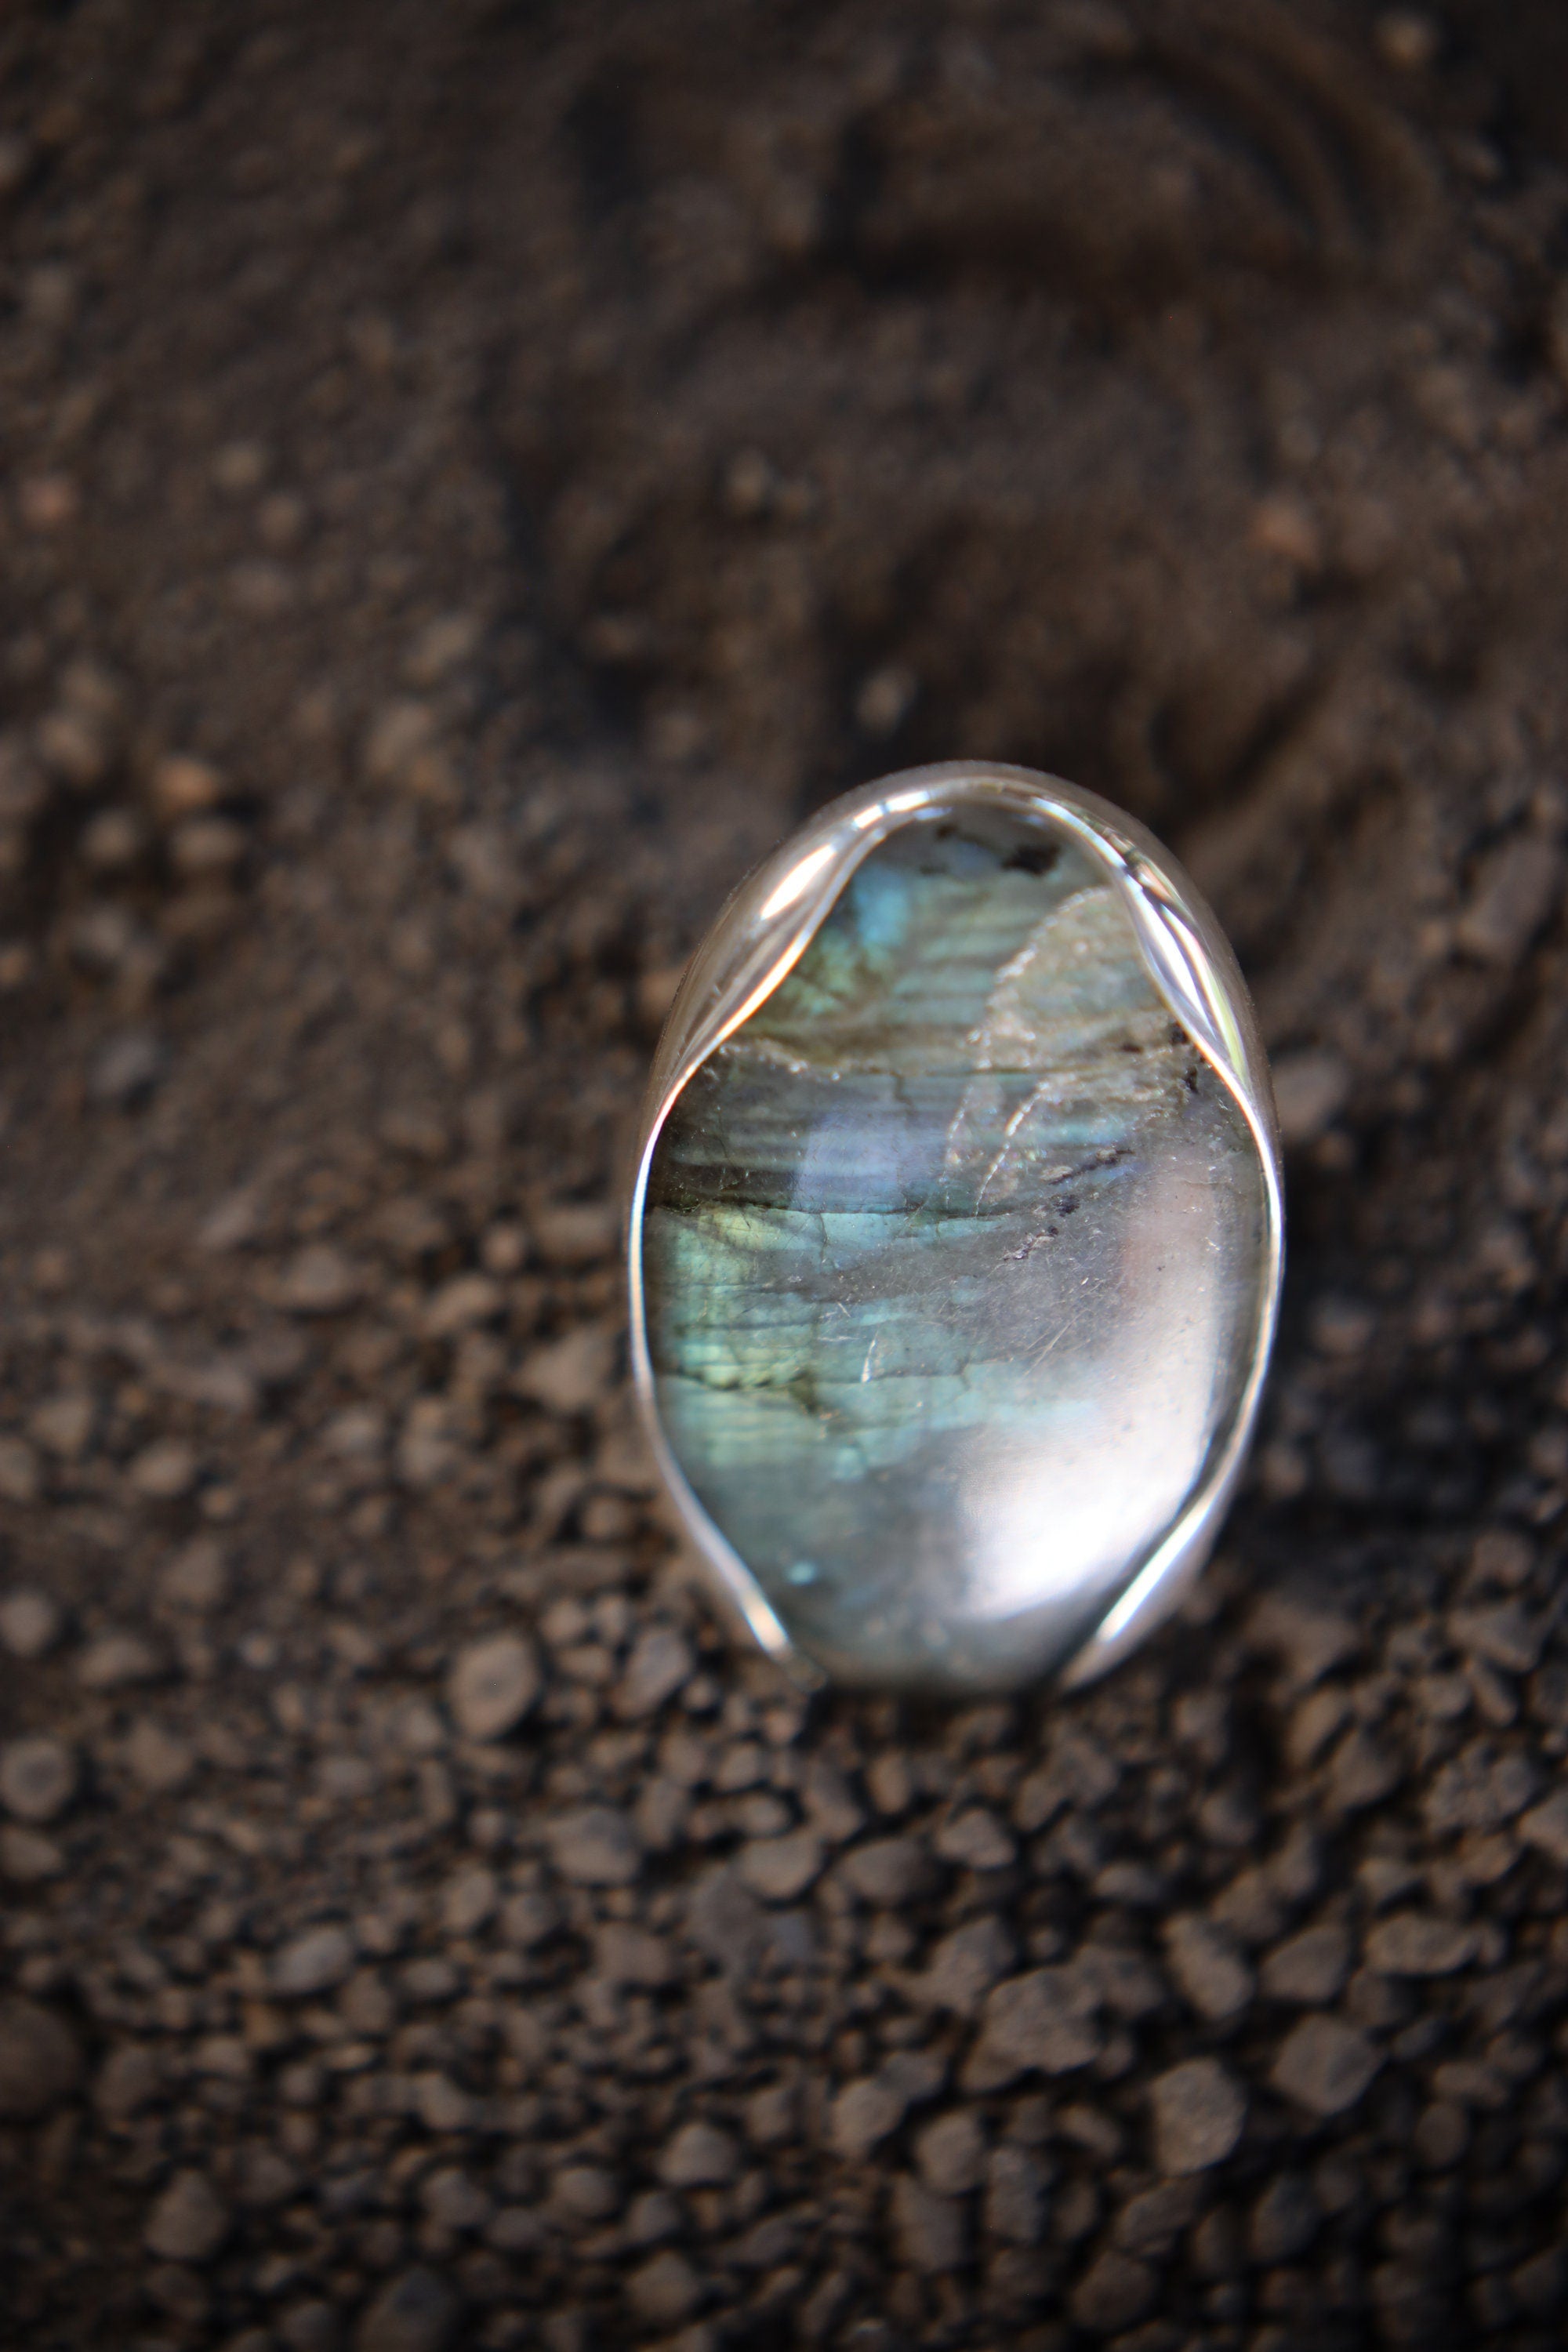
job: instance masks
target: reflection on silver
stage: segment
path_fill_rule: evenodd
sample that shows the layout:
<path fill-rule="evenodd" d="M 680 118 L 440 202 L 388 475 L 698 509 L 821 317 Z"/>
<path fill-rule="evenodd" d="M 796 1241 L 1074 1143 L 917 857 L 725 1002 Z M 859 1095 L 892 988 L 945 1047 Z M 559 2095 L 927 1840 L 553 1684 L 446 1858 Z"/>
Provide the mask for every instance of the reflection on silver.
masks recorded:
<path fill-rule="evenodd" d="M 1190 1256 L 1205 1216 L 1205 1167 L 1172 1159 L 1139 1197 L 1139 1222 L 1119 1264 L 1116 1311 L 1095 1339 L 1093 1374 L 1100 1393 L 1119 1397 L 1142 1433 L 1142 1512 L 1131 1510 L 1104 1453 L 1075 1462 L 1069 1443 L 1051 1455 L 1049 1548 L 1058 1582 L 1063 1558 L 1078 1562 L 1079 1588 L 1058 1599 L 1075 1627 L 1070 1651 L 1041 1661 L 1068 1685 L 1089 1680 L 1123 1658 L 1177 1603 L 1208 1555 L 1242 1467 L 1272 1346 L 1282 1265 L 1283 1224 L 1279 1148 L 1267 1066 L 1243 980 L 1217 923 L 1173 860 L 1140 824 L 1092 793 L 1022 769 L 954 763 L 905 773 L 834 802 L 738 888 L 697 954 L 679 992 L 656 1055 L 637 1148 L 628 1231 L 632 1366 L 636 1389 L 663 1478 L 721 1590 L 763 1648 L 812 1680 L 821 1670 L 794 1642 L 778 1605 L 698 1498 L 663 1426 L 649 1338 L 643 1234 L 650 1176 L 667 1120 L 694 1076 L 771 997 L 793 970 L 862 863 L 902 828 L 948 818 L 982 823 L 988 813 L 1059 843 L 1066 836 L 1112 886 L 1155 992 L 1233 1099 L 1257 1151 L 1261 1236 L 1247 1356 L 1225 1425 L 1205 1451 L 1194 1428 L 1195 1378 L 1215 1311 L 1201 1279 L 1177 1301 L 1170 1299 L 1173 1218 Z M 1041 1475 L 997 1453 L 998 1474 L 961 1571 L 998 1618 L 1037 1599 L 1042 1574 Z M 997 1687 L 1019 1677 L 998 1670 Z"/>

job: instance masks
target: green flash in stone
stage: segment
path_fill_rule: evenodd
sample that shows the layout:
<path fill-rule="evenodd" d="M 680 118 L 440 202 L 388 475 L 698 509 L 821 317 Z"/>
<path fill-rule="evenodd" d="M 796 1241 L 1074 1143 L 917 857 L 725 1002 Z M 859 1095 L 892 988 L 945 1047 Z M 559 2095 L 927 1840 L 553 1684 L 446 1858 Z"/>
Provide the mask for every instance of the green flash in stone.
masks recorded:
<path fill-rule="evenodd" d="M 959 1691 L 1028 1682 L 1071 1656 L 1173 1524 L 1233 1423 L 1255 1355 L 1268 1234 L 1264 1171 L 1247 1120 L 1157 992 L 1114 885 L 1066 833 L 953 817 L 908 824 L 865 857 L 784 980 L 691 1076 L 669 1112 L 650 1168 L 643 1229 L 647 1346 L 664 1436 L 701 1507 L 751 1570 L 799 1648 L 842 1680 Z"/>

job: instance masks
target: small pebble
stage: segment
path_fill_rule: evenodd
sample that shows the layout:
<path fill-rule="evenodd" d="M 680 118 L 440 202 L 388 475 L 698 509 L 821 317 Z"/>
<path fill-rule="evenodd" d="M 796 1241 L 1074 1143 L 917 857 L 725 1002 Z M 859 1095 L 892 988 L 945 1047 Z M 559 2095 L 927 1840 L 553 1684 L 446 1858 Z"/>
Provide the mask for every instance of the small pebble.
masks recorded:
<path fill-rule="evenodd" d="M 341 1926 L 326 1925 L 307 1930 L 289 1940 L 274 1956 L 270 1971 L 271 1988 L 279 1997 L 291 2000 L 310 1997 L 337 1988 L 351 1975 L 357 1960 L 355 1942 L 349 1931 Z"/>
<path fill-rule="evenodd" d="M 834 2153 L 854 2163 L 863 2162 L 880 2143 L 900 2127 L 909 2106 L 907 2098 L 896 2083 L 884 2077 L 867 2077 L 849 2083 L 836 2095 L 829 2114 L 828 2138 Z"/>
<path fill-rule="evenodd" d="M 233 2225 L 230 2211 L 205 2174 L 193 2168 L 179 2172 L 153 2205 L 142 2235 L 149 2250 L 165 2261 L 198 2265 L 208 2262 L 220 2251 Z"/>
<path fill-rule="evenodd" d="M 1530 1675 L 1539 1662 L 1547 1629 L 1543 1620 L 1531 1620 L 1517 1601 L 1506 1601 L 1493 1606 L 1453 1612 L 1448 1629 L 1457 1648 L 1511 1675 Z"/>
<path fill-rule="evenodd" d="M 1110 2248 L 1095 2258 L 1070 2294 L 1068 2308 L 1077 2326 L 1099 2336 L 1118 2335 L 1149 2314 L 1158 2299 L 1158 2274 L 1149 2264 Z"/>
<path fill-rule="evenodd" d="M 564 2167 L 555 2174 L 551 2186 L 551 2205 L 558 2211 L 584 2221 L 603 2221 L 618 2210 L 622 2200 L 621 2186 L 616 2175 L 602 2165 L 574 2164 Z"/>
<path fill-rule="evenodd" d="M 991 2151 L 986 2167 L 984 2211 L 985 2228 L 989 2235 L 1011 2245 L 1036 2245 L 1044 2228 L 1048 2208 L 1048 2183 L 1038 2159 L 1024 2147 L 1004 2145 Z"/>
<path fill-rule="evenodd" d="M 307 1245 L 288 1264 L 279 1279 L 276 1293 L 279 1305 L 298 1315 L 309 1317 L 339 1315 L 361 1296 L 362 1279 L 358 1269 L 341 1249 L 325 1243 Z"/>
<path fill-rule="evenodd" d="M 512 1385 L 519 1395 L 561 1416 L 576 1416 L 586 1412 L 599 1401 L 607 1386 L 615 1346 L 614 1334 L 595 1324 L 583 1324 L 556 1340 L 549 1341 L 531 1351 L 513 1376 Z"/>
<path fill-rule="evenodd" d="M 967 2214 L 963 2200 L 936 2193 L 921 2179 L 903 2172 L 894 2179 L 890 2213 L 894 2240 L 901 2261 L 909 2271 L 938 2275 L 959 2270 L 968 2256 Z"/>
<path fill-rule="evenodd" d="M 986 1999 L 980 2035 L 968 2063 L 964 2082 L 974 2092 L 996 2091 L 1033 2070 L 1050 2075 L 1071 2074 L 1098 2058 L 1104 2046 L 1104 2032 L 1099 2021 L 1100 1996 L 1088 1977 L 1066 1968 L 1043 1968 L 998 1983 Z"/>
<path fill-rule="evenodd" d="M 126 1762 L 134 1780 L 152 1794 L 168 1794 L 186 1785 L 195 1767 L 195 1759 L 189 1746 L 151 1717 L 143 1716 L 134 1721 L 127 1738 L 125 1750 Z"/>
<path fill-rule="evenodd" d="M 505 1303 L 505 1294 L 500 1286 L 490 1275 L 470 1273 L 455 1276 L 439 1288 L 427 1302 L 424 1316 L 424 1332 L 428 1339 L 447 1339 L 484 1324 L 499 1313 Z"/>
<path fill-rule="evenodd" d="M 166 1073 L 170 1059 L 167 1045 L 154 1031 L 136 1028 L 111 1040 L 94 1055 L 88 1076 L 88 1096 L 94 1104 L 112 1109 L 129 1109 L 141 1104 L 152 1094 Z"/>
<path fill-rule="evenodd" d="M 732 2183 L 738 2175 L 741 2158 L 737 2144 L 728 2133 L 712 2124 L 696 2119 L 681 2127 L 667 2147 L 658 2161 L 658 2176 L 668 2188 L 683 2189 Z"/>
<path fill-rule="evenodd" d="M 0 1874 L 19 1885 L 38 1885 L 63 1875 L 66 1868 L 65 1853 L 56 1842 L 38 1832 L 12 1822 L 0 1829 Z"/>
<path fill-rule="evenodd" d="M 546 1832 L 554 1865 L 561 1875 L 578 1885 L 589 1886 L 621 1886 L 632 1884 L 640 1874 L 643 1863 L 642 1846 L 626 1814 L 608 1806 L 589 1806 L 564 1815 L 549 1824 Z"/>
<path fill-rule="evenodd" d="M 495 2211 L 491 2199 L 471 2176 L 457 2166 L 445 2166 L 426 2177 L 420 2187 L 420 2202 L 425 2211 L 443 2227 L 458 2231 L 477 2231 L 484 2228 Z"/>
<path fill-rule="evenodd" d="M 50 1594 L 32 1590 L 19 1590 L 0 1597 L 0 1642 L 12 1655 L 27 1662 L 44 1656 L 58 1643 L 64 1630 L 64 1613 Z"/>
<path fill-rule="evenodd" d="M 1119 2248 L 1142 2259 L 1158 2260 L 1165 2258 L 1201 2207 L 1204 2191 L 1199 2176 L 1188 2175 L 1166 2179 L 1132 2196 L 1117 2212 L 1113 2225 L 1113 2241 Z"/>
<path fill-rule="evenodd" d="M 503 1633 L 468 1646 L 456 1659 L 447 1681 L 447 1701 L 462 1736 L 480 1743 L 504 1738 L 521 1723 L 537 1701 L 543 1685 L 537 1652 L 522 1635 Z"/>
<path fill-rule="evenodd" d="M 1303 2019 L 1289 2033 L 1279 2051 L 1270 2077 L 1276 2088 L 1297 2105 L 1321 2117 L 1345 2113 L 1358 2103 L 1382 2065 L 1381 2054 L 1361 2032 L 1331 2015 L 1313 2015 Z"/>
<path fill-rule="evenodd" d="M 12 1433 L 0 1433 L 0 1500 L 18 1505 L 28 1505 L 37 1501 L 43 1490 L 42 1473 L 37 1450 L 25 1437 Z"/>
<path fill-rule="evenodd" d="M 167 1560 L 158 1578 L 158 1589 L 163 1601 L 174 1607 L 205 1615 L 220 1608 L 228 1596 L 230 1582 L 227 1559 L 222 1546 L 213 1538 L 198 1536 Z"/>
<path fill-rule="evenodd" d="M 452 2287 L 432 2269 L 418 2267 L 404 2272 L 376 2293 L 361 2315 L 353 2337 L 355 2352 L 446 2352 L 456 2343 L 461 2320 L 461 2305 Z"/>
<path fill-rule="evenodd" d="M 623 1721 L 637 1722 L 652 1716 L 680 1690 L 693 1672 L 694 1659 L 687 1639 L 673 1627 L 655 1625 L 645 1630 L 635 1643 L 623 1675 L 612 1696 L 613 1710 Z"/>
<path fill-rule="evenodd" d="M 1005 1925 L 993 1915 L 985 1915 L 953 1930 L 937 1943 L 920 1985 L 920 1998 L 931 2007 L 949 2010 L 966 2017 L 976 2013 L 989 1990 L 1010 1971 L 1016 1958 L 1013 1939 Z"/>
<path fill-rule="evenodd" d="M 1442 46 L 1443 35 L 1438 20 L 1425 12 L 1401 7 L 1382 13 L 1374 22 L 1374 35 L 1378 47 L 1387 63 L 1401 71 L 1413 74 L 1426 71 L 1433 63 Z"/>
<path fill-rule="evenodd" d="M 915 2159 L 922 2182 L 933 2192 L 943 2197 L 963 2196 L 979 2186 L 986 2177 L 987 2151 L 984 2129 L 977 2116 L 966 2110 L 955 2110 L 927 2124 L 917 2136 L 914 2146 Z"/>
<path fill-rule="evenodd" d="M 1016 1839 L 993 1812 L 975 1807 L 959 1814 L 938 1832 L 933 1841 L 934 1851 L 944 1862 L 984 1873 L 1008 1868 L 1017 1853 Z"/>
<path fill-rule="evenodd" d="M 689 2262 L 672 2249 L 657 2253 L 631 2273 L 626 2283 L 626 2300 L 639 2321 L 663 2329 L 677 2326 L 690 2316 L 702 2300 L 701 2282 Z"/>
<path fill-rule="evenodd" d="M 1321 2230 L 1322 2215 L 1309 2181 L 1301 2174 L 1289 2171 L 1279 2174 L 1254 2204 L 1248 2224 L 1248 2246 L 1255 2261 L 1264 2269 L 1292 2261 L 1305 2252 Z"/>
<path fill-rule="evenodd" d="M 1387 1974 L 1417 1977 L 1446 1976 L 1464 1968 L 1475 1958 L 1480 1942 L 1478 1931 L 1473 1926 L 1416 1912 L 1395 1913 L 1373 1925 L 1364 1940 L 1368 1965 Z"/>
<path fill-rule="evenodd" d="M 1180 2176 L 1202 2171 L 1224 2161 L 1238 2145 L 1246 2119 L 1247 2095 L 1240 2083 L 1215 2058 L 1197 2058 L 1184 2063 L 1155 2078 L 1150 2087 L 1156 2168 L 1163 2174 Z"/>
<path fill-rule="evenodd" d="M 1305 1050 L 1274 1058 L 1271 1070 L 1282 1139 L 1289 1150 L 1303 1149 L 1321 1139 L 1344 1108 L 1352 1091 L 1352 1073 L 1341 1056 L 1330 1051 Z"/>
<path fill-rule="evenodd" d="M 1327 1608 L 1278 1592 L 1268 1594 L 1254 1606 L 1247 1621 L 1246 1633 L 1250 1647 L 1274 1655 L 1284 1667 L 1290 1687 L 1300 1692 L 1356 1654 L 1362 1644 L 1358 1631 L 1350 1621 Z"/>
<path fill-rule="evenodd" d="M 338 2312 L 329 2304 L 315 2298 L 293 2305 L 280 2315 L 278 2324 L 278 2336 L 288 2352 L 342 2352 L 342 2337 Z M 271 2338 L 263 2337 L 264 2352 L 271 2352 Z M 231 2346 L 225 2352 L 234 2352 Z"/>
<path fill-rule="evenodd" d="M 1352 1951 L 1348 1931 L 1335 1923 L 1310 1926 L 1277 1945 L 1265 1958 L 1260 1977 L 1261 1989 L 1268 1999 L 1316 2008 L 1336 1998 L 1350 1972 Z"/>
<path fill-rule="evenodd" d="M 68 1461 L 79 1461 L 89 1451 L 98 1419 L 98 1402 L 89 1391 L 66 1391 L 45 1400 L 29 1416 L 29 1433 L 43 1451 Z"/>
<path fill-rule="evenodd" d="M 34 1735 L 11 1741 L 0 1749 L 0 1804 L 17 1820 L 35 1824 L 52 1822 L 67 1809 L 77 1789 L 79 1773 L 76 1755 L 63 1741 L 43 1735 Z"/>
<path fill-rule="evenodd" d="M 0 1996 L 0 2122 L 32 2122 L 45 2116 L 74 2094 L 83 2074 L 83 2056 L 75 2033 L 57 2013 L 26 1998 Z"/>
<path fill-rule="evenodd" d="M 1568 1864 L 1568 1789 L 1556 1791 L 1523 1815 L 1519 1823 L 1519 1831 L 1527 1844 L 1536 1847 L 1560 1864 Z"/>
<path fill-rule="evenodd" d="M 928 1887 L 934 1874 L 932 1862 L 923 1844 L 913 1839 L 899 1837 L 874 1841 L 848 1850 L 839 1866 L 847 1884 L 865 1900 L 882 1907 L 895 1908 L 915 1898 Z"/>
<path fill-rule="evenodd" d="M 1169 1921 L 1164 1935 L 1166 1953 L 1173 1976 L 1186 2000 L 1198 2015 L 1216 2022 L 1240 2013 L 1248 2005 L 1257 1988 L 1253 1971 L 1229 1937 L 1203 1917 L 1190 1915 Z"/>
<path fill-rule="evenodd" d="M 150 777 L 151 796 L 158 815 L 168 823 L 208 812 L 221 801 L 225 793 L 221 775 L 209 763 L 191 756 L 173 754 L 155 761 Z"/>
<path fill-rule="evenodd" d="M 129 1467 L 130 1483 L 138 1493 L 153 1500 L 172 1501 L 189 1494 L 198 1475 L 198 1458 L 193 1446 L 179 1439 L 167 1439 L 155 1442 L 133 1458 Z"/>
<path fill-rule="evenodd" d="M 164 1666 L 159 1653 L 142 1637 L 128 1633 L 110 1633 L 95 1638 L 84 1647 L 77 1662 L 77 1678 L 83 1688 L 91 1691 L 109 1691 L 159 1680 Z"/>
<path fill-rule="evenodd" d="M 619 1241 L 619 1223 L 615 1208 L 606 1202 L 559 1202 L 537 1209 L 530 1223 L 531 1238 L 542 1262 L 560 1270 L 574 1270 L 600 1262 L 614 1255 Z"/>
<path fill-rule="evenodd" d="M 825 1853 L 821 1842 L 811 1830 L 797 1830 L 784 1835 L 752 1840 L 741 1850 L 740 1872 L 746 1884 L 767 1901 L 790 1902 L 805 1893 L 821 1871 Z"/>

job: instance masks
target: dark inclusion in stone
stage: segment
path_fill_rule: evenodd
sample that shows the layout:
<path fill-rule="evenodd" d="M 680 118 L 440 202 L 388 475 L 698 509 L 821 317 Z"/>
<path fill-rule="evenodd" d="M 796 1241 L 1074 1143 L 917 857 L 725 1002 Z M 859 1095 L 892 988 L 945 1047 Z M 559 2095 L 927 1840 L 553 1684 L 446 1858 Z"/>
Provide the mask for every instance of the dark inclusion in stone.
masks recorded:
<path fill-rule="evenodd" d="M 787 979 L 686 1085 L 656 1146 L 643 1223 L 647 1336 L 662 1429 L 690 1487 L 803 1649 L 845 1679 L 958 1689 L 1027 1680 L 1070 1657 L 1178 1517 L 1232 1426 L 1252 1361 L 1267 1270 L 1264 1171 L 1246 1118 L 1157 994 L 1114 887 L 1070 840 L 970 818 L 907 825 L 861 864 Z"/>

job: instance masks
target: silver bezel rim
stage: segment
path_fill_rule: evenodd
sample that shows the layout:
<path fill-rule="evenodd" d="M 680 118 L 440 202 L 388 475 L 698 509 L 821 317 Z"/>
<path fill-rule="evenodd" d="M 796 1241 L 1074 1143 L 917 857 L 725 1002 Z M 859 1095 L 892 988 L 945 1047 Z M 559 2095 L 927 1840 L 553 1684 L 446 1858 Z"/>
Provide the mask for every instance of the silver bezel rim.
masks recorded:
<path fill-rule="evenodd" d="M 824 1680 L 821 1669 L 797 1647 L 750 1569 L 705 1512 L 667 1443 L 660 1422 L 647 1337 L 641 1245 L 643 1213 L 652 1160 L 664 1123 L 690 1077 L 787 976 L 860 862 L 894 832 L 981 803 L 1028 823 L 1068 829 L 1118 887 L 1153 982 L 1172 1013 L 1232 1094 L 1256 1141 L 1265 1181 L 1268 1255 L 1252 1368 L 1228 1437 L 1183 1511 L 1133 1574 L 1094 1633 L 1054 1678 L 1066 1688 L 1091 1680 L 1121 1660 L 1176 1606 L 1208 1556 L 1247 1459 L 1277 1326 L 1284 1250 L 1282 1159 L 1268 1065 L 1247 987 L 1219 923 L 1177 863 L 1142 824 L 1097 795 L 1048 775 L 1008 765 L 950 762 L 892 775 L 833 801 L 740 884 L 698 950 L 677 993 L 657 1050 L 637 1139 L 626 1231 L 633 1388 L 658 1469 L 683 1523 L 713 1575 L 719 1593 L 765 1652 L 809 1685 Z"/>

